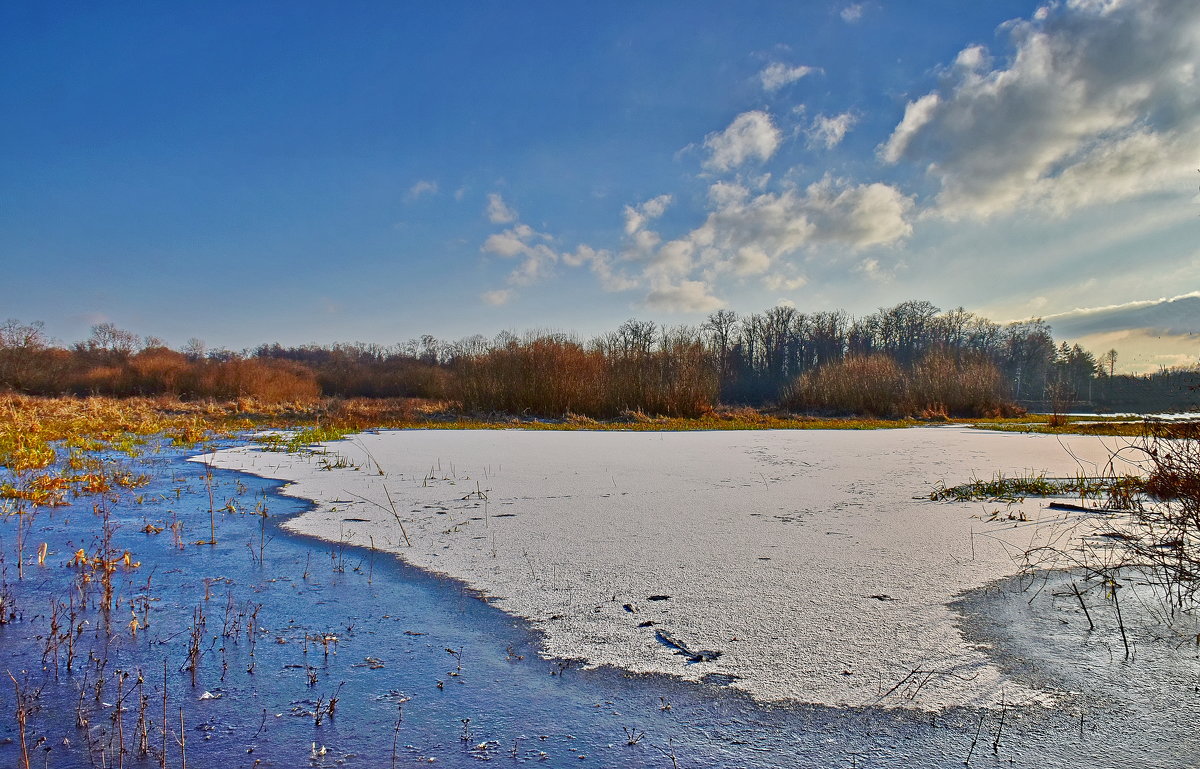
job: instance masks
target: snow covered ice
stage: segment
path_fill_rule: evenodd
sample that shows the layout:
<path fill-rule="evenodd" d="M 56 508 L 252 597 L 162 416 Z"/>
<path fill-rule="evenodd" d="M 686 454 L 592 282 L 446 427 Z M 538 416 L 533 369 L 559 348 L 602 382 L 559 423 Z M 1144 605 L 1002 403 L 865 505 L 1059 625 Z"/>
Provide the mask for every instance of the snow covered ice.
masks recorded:
<path fill-rule="evenodd" d="M 545 634 L 545 654 L 636 672 L 654 672 L 727 684 L 764 701 L 936 708 L 1052 700 L 1055 692 L 1032 690 L 1008 679 L 986 649 L 965 640 L 953 602 L 959 595 L 1020 571 L 1022 553 L 1052 536 L 1061 515 L 1030 499 L 1020 507 L 1031 523 L 987 520 L 999 504 L 930 502 L 927 495 L 938 480 L 951 485 L 1000 474 L 1095 475 L 1107 461 L 1117 439 L 1046 436 L 941 427 L 893 430 L 644 432 L 404 430 L 362 434 L 326 445 L 330 456 L 292 455 L 236 447 L 205 458 L 217 466 L 289 481 L 284 493 L 314 501 L 315 508 L 286 524 L 298 533 L 394 552 L 413 565 L 460 580 Z"/>

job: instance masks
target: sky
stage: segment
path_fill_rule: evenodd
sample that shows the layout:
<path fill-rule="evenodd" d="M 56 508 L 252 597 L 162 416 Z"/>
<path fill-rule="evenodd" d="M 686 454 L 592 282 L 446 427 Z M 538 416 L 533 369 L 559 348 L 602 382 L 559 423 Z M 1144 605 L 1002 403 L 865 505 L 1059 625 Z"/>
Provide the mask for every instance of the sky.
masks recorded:
<path fill-rule="evenodd" d="M 0 259 L 6 284 L 0 317 L 43 322 L 63 342 L 83 339 L 93 323 L 106 322 L 180 346 L 195 336 L 216 347 L 363 341 L 390 345 L 425 333 L 448 339 L 509 329 L 602 333 L 633 317 L 668 324 L 697 324 L 717 308 L 750 314 L 786 302 L 803 311 L 842 309 L 859 316 L 914 298 L 970 310 L 1000 322 L 1044 316 L 1058 334 L 1098 353 L 1117 348 L 1124 371 L 1195 364 L 1200 348 L 1200 3 L 1162 0 L 763 2 L 345 2 L 65 3 L 8 1 L 0 5 Z"/>

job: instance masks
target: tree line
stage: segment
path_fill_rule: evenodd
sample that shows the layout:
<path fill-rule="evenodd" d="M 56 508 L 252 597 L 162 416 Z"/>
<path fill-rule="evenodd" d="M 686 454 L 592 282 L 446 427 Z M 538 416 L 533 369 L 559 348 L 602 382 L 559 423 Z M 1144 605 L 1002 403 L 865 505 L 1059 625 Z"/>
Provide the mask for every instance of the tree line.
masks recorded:
<path fill-rule="evenodd" d="M 911 414 L 983 415 L 1012 413 L 1021 402 L 1038 409 L 1071 404 L 1140 411 L 1187 408 L 1195 405 L 1194 370 L 1172 370 L 1144 377 L 1115 374 L 1116 351 L 1097 356 L 1076 345 L 1056 344 L 1048 325 L 1038 319 L 1001 325 L 960 308 L 944 311 L 926 301 L 907 301 L 857 319 L 842 311 L 805 312 L 781 305 L 753 315 L 717 310 L 698 326 L 668 326 L 633 319 L 589 341 L 564 333 L 510 333 L 447 342 L 428 335 L 399 344 L 265 345 L 237 352 L 209 348 L 195 337 L 178 350 L 107 323 L 93 326 L 89 338 L 66 346 L 48 338 L 41 323 L 0 323 L 0 387 L 32 394 L 167 395 L 186 399 L 251 397 L 275 402 L 319 397 L 417 397 L 456 401 L 466 411 L 612 417 L 628 411 L 675 416 L 699 416 L 719 404 L 769 405 L 811 413 L 892 415 Z"/>

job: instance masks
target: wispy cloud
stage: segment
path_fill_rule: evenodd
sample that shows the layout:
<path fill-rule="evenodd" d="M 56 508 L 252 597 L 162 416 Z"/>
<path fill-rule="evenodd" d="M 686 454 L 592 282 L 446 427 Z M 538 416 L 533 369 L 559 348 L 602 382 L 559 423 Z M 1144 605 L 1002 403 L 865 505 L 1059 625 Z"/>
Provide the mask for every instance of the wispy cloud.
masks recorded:
<path fill-rule="evenodd" d="M 790 65 L 779 62 L 772 62 L 759 73 L 759 78 L 764 89 L 770 92 L 777 91 L 785 86 L 798 81 L 818 70 L 814 67 L 803 65 Z"/>
<path fill-rule="evenodd" d="M 518 217 L 517 213 L 514 209 L 507 205 L 500 194 L 496 193 L 490 193 L 487 197 L 486 215 L 492 223 L 502 224 L 514 222 Z"/>
<path fill-rule="evenodd" d="M 414 201 L 424 196 L 432 196 L 437 194 L 438 190 L 438 185 L 436 181 L 424 180 L 419 180 L 410 187 L 405 196 L 407 201 Z"/>
<path fill-rule="evenodd" d="M 493 306 L 502 306 L 506 304 L 513 298 L 514 294 L 513 290 L 503 289 L 486 291 L 479 296 L 486 303 Z"/>
<path fill-rule="evenodd" d="M 806 133 L 810 147 L 822 147 L 826 149 L 832 149 L 841 143 L 847 133 L 858 122 L 858 117 L 851 112 L 844 112 L 834 116 L 818 115 L 812 122 Z"/>
<path fill-rule="evenodd" d="M 861 20 L 864 16 L 865 8 L 863 3 L 853 3 L 843 8 L 839 14 L 843 21 L 849 24 L 854 24 Z"/>

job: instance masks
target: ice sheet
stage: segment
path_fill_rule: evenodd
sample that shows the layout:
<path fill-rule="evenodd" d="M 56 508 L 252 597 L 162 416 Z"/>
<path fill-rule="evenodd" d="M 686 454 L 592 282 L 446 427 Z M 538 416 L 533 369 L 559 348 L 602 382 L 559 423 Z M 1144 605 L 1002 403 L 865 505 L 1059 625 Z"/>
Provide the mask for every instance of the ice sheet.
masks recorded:
<path fill-rule="evenodd" d="M 983 649 L 966 642 L 951 604 L 956 595 L 1019 571 L 1024 550 L 1045 540 L 1063 514 L 1030 500 L 1021 507 L 1032 523 L 986 521 L 999 504 L 928 502 L 931 485 L 1043 470 L 1051 475 L 1095 474 L 1109 457 L 1114 439 L 1013 434 L 941 427 L 870 431 L 606 432 L 408 430 L 364 434 L 328 445 L 327 457 L 297 456 L 237 447 L 208 458 L 218 466 L 289 481 L 285 493 L 314 501 L 315 508 L 287 523 L 297 533 L 391 551 L 417 566 L 461 580 L 544 633 L 546 654 L 641 672 L 658 672 L 728 684 L 761 699 L 836 705 L 880 704 L 934 709 L 954 705 L 1049 701 L 1055 693 L 1029 690 L 1009 680 Z M 720 651 L 717 659 L 689 662 L 666 638 L 695 651 Z M 354 466 L 329 470 L 342 457 Z"/>

